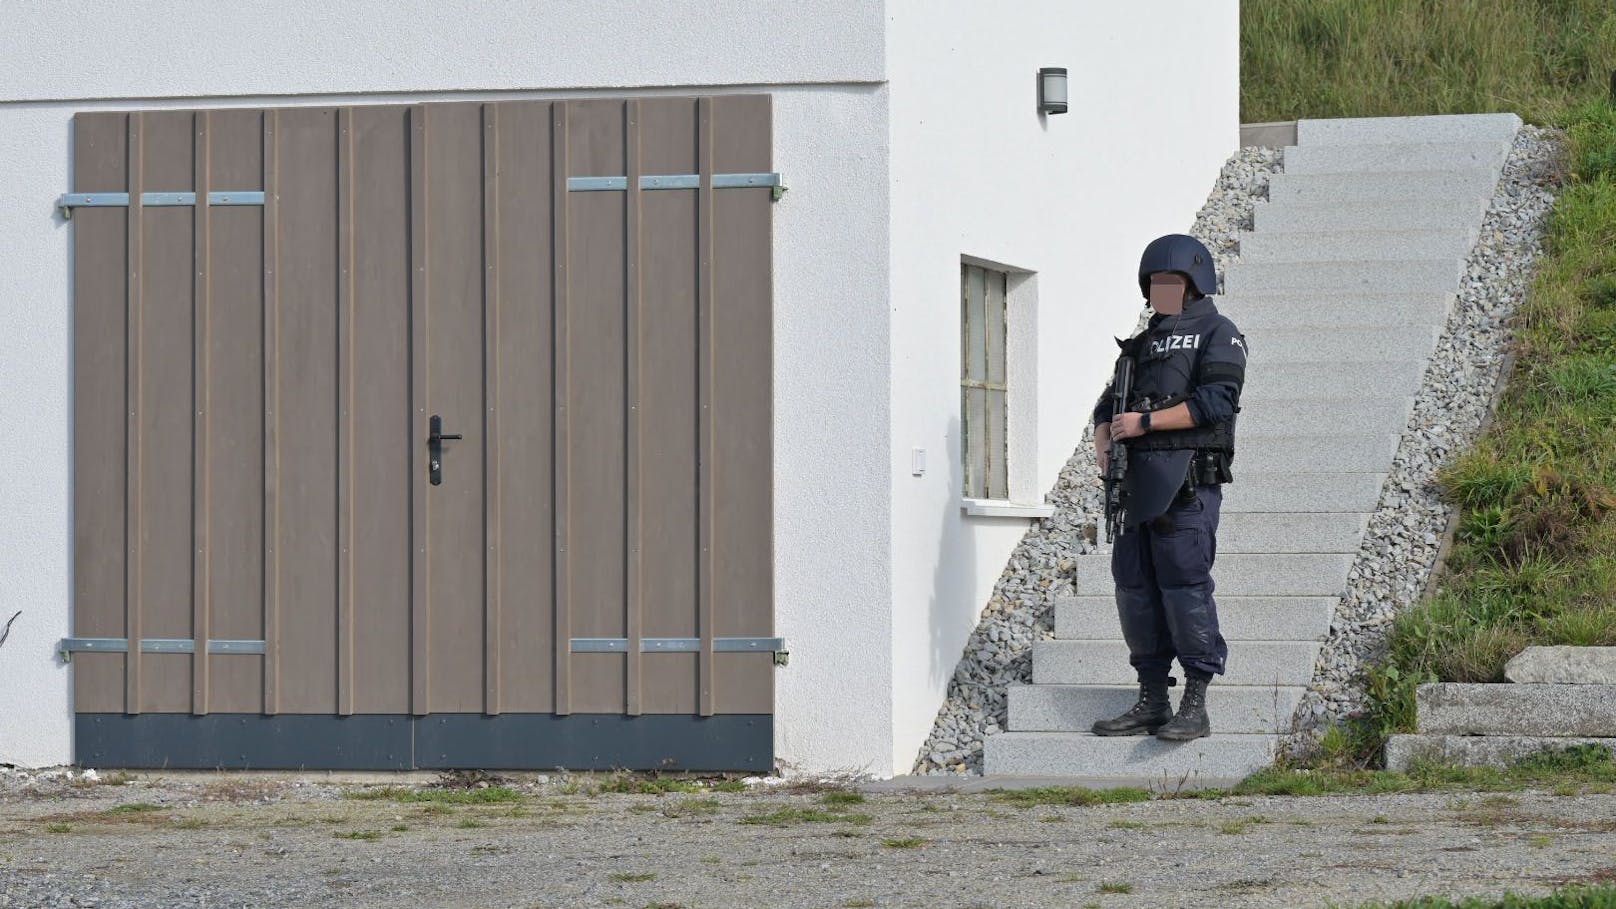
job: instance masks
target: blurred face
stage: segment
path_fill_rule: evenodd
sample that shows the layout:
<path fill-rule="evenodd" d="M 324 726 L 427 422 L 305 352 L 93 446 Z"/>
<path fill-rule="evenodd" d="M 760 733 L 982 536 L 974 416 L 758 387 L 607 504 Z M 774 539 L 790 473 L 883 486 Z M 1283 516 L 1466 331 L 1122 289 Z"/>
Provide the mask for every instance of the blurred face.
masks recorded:
<path fill-rule="evenodd" d="M 1149 304 L 1156 313 L 1170 315 L 1181 313 L 1189 291 L 1189 281 L 1184 275 L 1174 272 L 1157 272 L 1149 275 Z"/>

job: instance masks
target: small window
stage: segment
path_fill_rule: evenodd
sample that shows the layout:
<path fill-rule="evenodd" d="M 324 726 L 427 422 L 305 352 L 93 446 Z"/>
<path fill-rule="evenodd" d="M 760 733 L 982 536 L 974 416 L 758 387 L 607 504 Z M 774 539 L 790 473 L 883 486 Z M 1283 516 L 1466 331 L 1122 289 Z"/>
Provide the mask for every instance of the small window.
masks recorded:
<path fill-rule="evenodd" d="M 973 499 L 1005 499 L 1009 498 L 1007 460 L 1006 302 L 1008 273 L 976 265 L 961 264 L 962 334 L 962 385 L 961 412 L 964 478 L 963 495 Z"/>

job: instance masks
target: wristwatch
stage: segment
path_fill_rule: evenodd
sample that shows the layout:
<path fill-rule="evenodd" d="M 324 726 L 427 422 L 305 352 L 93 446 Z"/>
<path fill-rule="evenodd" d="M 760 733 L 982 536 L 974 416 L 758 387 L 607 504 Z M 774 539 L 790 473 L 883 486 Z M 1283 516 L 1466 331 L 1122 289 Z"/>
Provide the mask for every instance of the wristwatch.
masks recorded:
<path fill-rule="evenodd" d="M 1147 411 L 1141 415 L 1140 427 L 1142 432 L 1149 432 L 1151 428 L 1151 412 Z"/>

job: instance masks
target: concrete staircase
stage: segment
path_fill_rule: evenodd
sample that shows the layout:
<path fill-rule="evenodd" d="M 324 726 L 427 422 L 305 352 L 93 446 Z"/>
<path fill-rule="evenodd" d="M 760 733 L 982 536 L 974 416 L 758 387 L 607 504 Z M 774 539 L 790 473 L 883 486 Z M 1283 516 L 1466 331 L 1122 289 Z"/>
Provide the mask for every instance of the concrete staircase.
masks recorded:
<path fill-rule="evenodd" d="M 1300 121 L 1297 146 L 1284 149 L 1284 172 L 1271 178 L 1269 202 L 1256 205 L 1253 231 L 1241 236 L 1241 261 L 1227 268 L 1218 305 L 1246 334 L 1252 351 L 1237 432 L 1236 482 L 1226 489 L 1215 574 L 1221 629 L 1231 645 L 1227 671 L 1208 691 L 1214 735 L 1177 746 L 1148 737 L 1099 738 L 1087 732 L 1094 719 L 1126 710 L 1138 692 L 1115 611 L 1108 553 L 1083 557 L 1076 568 L 1076 597 L 1055 603 L 1055 639 L 1033 644 L 1033 684 L 1010 687 L 1008 730 L 985 739 L 984 773 L 1080 777 L 1100 781 L 1215 783 L 1238 779 L 1268 765 L 1307 685 L 1406 422 L 1520 121 L 1512 114 Z"/>

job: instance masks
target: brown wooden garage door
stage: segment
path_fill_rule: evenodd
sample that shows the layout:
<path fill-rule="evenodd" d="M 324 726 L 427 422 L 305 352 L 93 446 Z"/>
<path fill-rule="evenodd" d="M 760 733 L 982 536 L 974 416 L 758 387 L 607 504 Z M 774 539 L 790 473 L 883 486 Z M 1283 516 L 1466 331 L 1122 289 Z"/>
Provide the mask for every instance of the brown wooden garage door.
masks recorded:
<path fill-rule="evenodd" d="M 75 667 L 77 760 L 94 766 L 423 768 L 460 767 L 767 769 L 772 765 L 773 639 L 771 373 L 771 107 L 768 96 L 80 114 L 75 121 L 74 189 L 61 201 L 74 220 L 75 637 L 62 642 Z"/>

